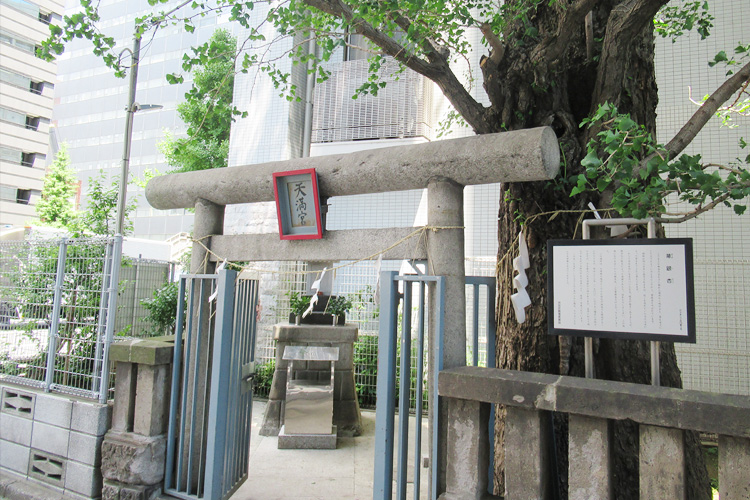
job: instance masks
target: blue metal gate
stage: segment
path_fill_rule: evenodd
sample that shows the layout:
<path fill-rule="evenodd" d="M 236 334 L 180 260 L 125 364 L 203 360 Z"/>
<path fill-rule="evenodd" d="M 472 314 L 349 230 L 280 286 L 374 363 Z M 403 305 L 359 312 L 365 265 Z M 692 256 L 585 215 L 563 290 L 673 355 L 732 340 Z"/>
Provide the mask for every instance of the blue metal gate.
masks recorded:
<path fill-rule="evenodd" d="M 252 380 L 254 365 L 258 284 L 256 280 L 239 280 L 236 271 L 223 270 L 217 275 L 187 275 L 181 277 L 180 283 L 168 435 L 165 493 L 178 498 L 216 500 L 227 499 L 247 479 L 252 405 Z"/>
<path fill-rule="evenodd" d="M 406 500 L 408 470 L 410 398 L 413 392 L 415 400 L 415 434 L 411 444 L 414 453 L 413 490 L 415 500 L 419 500 L 422 487 L 420 455 L 422 440 L 423 377 L 426 372 L 424 350 L 428 336 L 425 327 L 427 319 L 427 286 L 434 295 L 435 319 L 434 344 L 436 365 L 428 368 L 434 381 L 429 410 L 432 417 L 431 444 L 433 458 L 439 454 L 439 401 L 437 393 L 437 377 L 442 368 L 443 350 L 444 277 L 416 275 L 399 275 L 395 272 L 382 272 L 381 279 L 377 390 L 375 463 L 373 493 L 373 500 L 393 500 L 393 482 L 394 444 L 398 442 L 396 457 L 396 499 Z M 486 357 L 487 366 L 495 366 L 495 324 L 495 279 L 488 277 L 466 277 L 466 285 L 471 288 L 472 317 L 467 356 L 470 364 L 477 365 L 480 359 L 480 326 L 484 325 Z M 437 460 L 430 463 L 430 491 L 433 500 L 437 497 Z M 395 427 L 396 401 L 397 397 L 399 420 L 397 436 Z M 486 287 L 484 304 L 480 300 L 480 287 Z M 484 312 L 484 322 L 480 323 L 481 312 Z M 411 366 L 412 360 L 416 360 L 416 366 Z M 411 355 L 414 348 L 417 356 Z"/>

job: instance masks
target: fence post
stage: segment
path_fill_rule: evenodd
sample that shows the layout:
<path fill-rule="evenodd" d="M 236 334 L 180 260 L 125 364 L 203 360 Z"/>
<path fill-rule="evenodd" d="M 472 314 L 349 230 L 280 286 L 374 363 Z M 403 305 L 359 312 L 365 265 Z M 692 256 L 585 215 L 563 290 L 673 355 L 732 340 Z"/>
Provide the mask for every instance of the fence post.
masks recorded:
<path fill-rule="evenodd" d="M 140 258 L 135 260 L 135 274 L 133 288 L 132 312 L 131 319 L 131 325 L 134 330 L 137 319 L 138 294 L 138 290 L 140 274 Z"/>
<path fill-rule="evenodd" d="M 122 253 L 123 236 L 119 234 L 114 236 L 114 242 L 112 254 L 112 263 L 111 267 L 112 271 L 109 284 L 105 335 L 103 344 L 102 361 L 99 396 L 99 403 L 106 403 L 107 401 L 109 383 L 108 382 L 110 369 L 109 366 L 109 348 L 113 338 L 116 319 L 117 299 Z"/>
<path fill-rule="evenodd" d="M 98 314 L 95 359 L 95 365 L 92 373 L 93 377 L 93 386 L 92 391 L 95 395 L 99 394 L 102 381 L 97 375 L 101 372 L 101 363 L 103 350 L 104 340 L 106 333 L 106 324 L 108 301 L 108 290 L 110 285 L 112 269 L 112 257 L 114 240 L 109 238 L 106 245 L 102 278 L 100 303 Z"/>
<path fill-rule="evenodd" d="M 430 355 L 429 362 L 433 369 L 451 368 L 466 365 L 466 307 L 464 249 L 463 187 L 447 179 L 433 178 L 428 182 L 428 225 L 434 230 L 428 232 L 427 244 L 429 273 L 444 278 L 443 294 L 445 298 L 443 316 L 439 316 L 436 294 L 430 293 Z M 444 450 L 431 450 L 430 462 L 434 472 L 430 498 L 437 498 L 445 489 L 445 478 L 447 459 Z M 447 438 L 447 417 L 445 408 L 441 408 L 438 400 L 431 400 L 430 404 L 438 413 L 430 412 L 430 426 L 439 433 L 438 438 L 439 443 L 445 443 Z M 441 323 L 445 335 L 442 341 L 441 359 L 436 358 L 440 350 L 437 346 L 439 340 L 436 333 Z M 429 382 L 431 395 L 437 393 L 437 377 L 432 377 Z M 442 422 L 436 425 L 435 417 Z"/>
<path fill-rule="evenodd" d="M 376 415 L 376 434 L 379 438 L 375 441 L 375 454 L 373 494 L 373 500 L 388 500 L 392 499 L 393 481 L 393 472 L 394 438 L 393 434 L 395 415 L 395 395 L 397 340 L 397 315 L 399 300 L 399 295 L 397 285 L 394 280 L 397 272 L 381 272 L 381 284 L 380 297 L 381 301 L 380 326 L 378 340 L 378 365 Z"/>
<path fill-rule="evenodd" d="M 57 339 L 59 328 L 61 303 L 62 299 L 62 291 L 64 283 L 66 255 L 68 242 L 66 238 L 62 238 L 59 245 L 55 287 L 54 288 L 53 309 L 49 328 L 48 349 L 47 364 L 44 391 L 50 392 L 54 379 L 55 361 Z"/>

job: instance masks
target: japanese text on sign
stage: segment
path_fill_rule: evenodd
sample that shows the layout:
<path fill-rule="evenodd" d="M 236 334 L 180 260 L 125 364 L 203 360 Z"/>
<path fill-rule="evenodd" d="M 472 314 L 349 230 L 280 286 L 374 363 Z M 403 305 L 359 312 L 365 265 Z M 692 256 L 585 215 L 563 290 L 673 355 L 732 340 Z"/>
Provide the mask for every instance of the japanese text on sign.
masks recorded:
<path fill-rule="evenodd" d="M 681 341 L 691 341 L 692 305 L 692 281 L 688 272 L 693 266 L 685 244 L 582 244 L 570 245 L 560 244 L 553 247 L 551 259 L 552 289 L 551 317 L 553 333 L 594 332 L 613 333 L 615 337 L 626 337 L 630 334 L 668 336 Z"/>
<path fill-rule="evenodd" d="M 311 208 L 313 207 L 312 190 L 311 180 L 299 180 L 287 184 L 288 194 L 292 208 L 291 213 L 291 223 L 292 227 L 308 227 L 314 225 L 314 220 L 310 213 Z"/>

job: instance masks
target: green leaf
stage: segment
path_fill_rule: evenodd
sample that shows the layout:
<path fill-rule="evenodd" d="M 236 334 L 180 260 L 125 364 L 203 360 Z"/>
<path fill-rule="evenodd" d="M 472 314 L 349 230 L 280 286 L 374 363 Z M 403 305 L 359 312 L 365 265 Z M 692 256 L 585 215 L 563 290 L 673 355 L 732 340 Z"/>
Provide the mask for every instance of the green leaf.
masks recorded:
<path fill-rule="evenodd" d="M 628 116 L 626 116 L 618 122 L 618 130 L 623 131 L 628 131 L 632 129 L 632 128 L 636 126 L 636 123 Z"/>
<path fill-rule="evenodd" d="M 595 151 L 591 150 L 583 159 L 581 162 L 582 166 L 587 169 L 592 168 L 597 168 L 601 166 L 602 162 Z"/>
<path fill-rule="evenodd" d="M 723 62 L 728 61 L 728 58 L 725 51 L 720 51 L 720 52 L 716 54 L 713 61 L 709 62 L 709 66 L 712 67 L 719 63 L 719 62 Z"/>

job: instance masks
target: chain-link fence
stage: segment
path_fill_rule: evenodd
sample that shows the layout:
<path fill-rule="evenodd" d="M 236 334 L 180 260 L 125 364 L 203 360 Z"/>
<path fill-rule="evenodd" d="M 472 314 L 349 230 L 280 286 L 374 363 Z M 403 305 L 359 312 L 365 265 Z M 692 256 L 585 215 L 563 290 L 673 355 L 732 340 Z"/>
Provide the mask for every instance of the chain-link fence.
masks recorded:
<path fill-rule="evenodd" d="M 119 286 L 111 286 L 113 255 L 118 254 L 119 238 L 89 238 L 0 242 L 0 378 L 22 384 L 85 397 L 99 397 L 102 390 L 102 377 L 108 377 L 104 366 L 108 346 L 105 341 L 107 321 L 121 315 L 108 315 L 110 291 L 116 291 L 128 298 L 128 288 L 132 289 L 131 295 L 151 295 L 155 287 L 163 286 L 169 276 L 169 265 L 163 264 L 135 279 L 128 279 L 128 271 L 141 269 L 141 263 L 123 258 L 124 280 L 119 280 Z M 133 311 L 123 307 L 126 320 L 133 320 Z M 139 310 L 136 324 L 141 325 L 144 311 Z M 132 334 L 132 328 L 121 327 L 122 333 Z"/>

